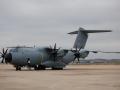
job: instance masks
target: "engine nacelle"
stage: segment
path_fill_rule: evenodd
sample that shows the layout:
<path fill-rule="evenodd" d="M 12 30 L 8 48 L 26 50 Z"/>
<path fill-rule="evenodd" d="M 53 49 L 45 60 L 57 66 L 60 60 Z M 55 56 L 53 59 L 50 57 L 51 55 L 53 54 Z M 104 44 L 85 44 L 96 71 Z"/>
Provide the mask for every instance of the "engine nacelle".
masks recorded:
<path fill-rule="evenodd" d="M 88 56 L 89 52 L 90 51 L 85 50 L 81 50 L 80 53 L 80 58 L 86 58 Z"/>

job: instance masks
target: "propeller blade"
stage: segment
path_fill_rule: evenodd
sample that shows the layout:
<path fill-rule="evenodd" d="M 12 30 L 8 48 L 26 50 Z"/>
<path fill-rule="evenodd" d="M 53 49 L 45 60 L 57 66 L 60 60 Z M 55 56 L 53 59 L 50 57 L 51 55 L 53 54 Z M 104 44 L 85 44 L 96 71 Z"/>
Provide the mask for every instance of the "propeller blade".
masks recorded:
<path fill-rule="evenodd" d="M 54 44 L 53 49 L 51 45 L 50 48 L 51 50 L 49 51 L 50 57 L 54 60 L 52 61 L 56 61 L 58 56 L 58 52 L 60 49 L 59 47 L 57 50 L 57 46 L 55 42 L 55 46 Z"/>
<path fill-rule="evenodd" d="M 49 46 L 51 50 L 52 48 L 51 44 L 50 46 Z"/>
<path fill-rule="evenodd" d="M 79 49 L 79 52 L 82 48 L 81 46 Z"/>
<path fill-rule="evenodd" d="M 57 53 L 60 49 L 59 47 L 57 50 Z"/>
<path fill-rule="evenodd" d="M 74 50 L 71 49 L 70 52 L 71 50 L 74 54 Z"/>
<path fill-rule="evenodd" d="M 2 59 L 1 63 L 5 63 L 3 62 L 7 63 L 7 60 L 6 62 L 5 57 L 7 53 L 8 49 L 5 50 L 3 47 L 2 52 L 0 52 L 1 55 L 0 58 L 2 58 Z"/>
<path fill-rule="evenodd" d="M 56 49 L 56 44 L 55 42 L 54 49 L 55 51 Z"/>
<path fill-rule="evenodd" d="M 4 47 L 2 50 L 3 54 L 5 53 Z"/>
<path fill-rule="evenodd" d="M 75 55 L 74 60 L 74 62 L 77 57 Z"/>
<path fill-rule="evenodd" d="M 80 59 L 79 61 L 80 57 L 80 51 L 82 47 L 78 49 L 76 45 L 75 50 L 71 50 L 73 49 L 70 50 L 74 53 L 75 58 L 74 56 L 74 60 L 77 59 L 79 63 Z"/>
<path fill-rule="evenodd" d="M 8 49 L 6 49 L 5 54 L 7 54 Z"/>
<path fill-rule="evenodd" d="M 76 52 L 77 50 L 77 44 L 76 46 Z"/>
<path fill-rule="evenodd" d="M 0 54 L 2 55 L 1 51 Z"/>

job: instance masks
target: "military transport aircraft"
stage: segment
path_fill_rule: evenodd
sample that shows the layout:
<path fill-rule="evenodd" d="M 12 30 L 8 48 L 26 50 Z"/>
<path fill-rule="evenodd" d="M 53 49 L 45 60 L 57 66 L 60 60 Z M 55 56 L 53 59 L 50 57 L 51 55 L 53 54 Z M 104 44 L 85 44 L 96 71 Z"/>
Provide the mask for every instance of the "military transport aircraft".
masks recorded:
<path fill-rule="evenodd" d="M 21 67 L 25 67 L 25 66 L 29 67 L 33 67 L 36 70 L 45 70 L 47 68 L 52 68 L 54 70 L 61 70 L 67 65 L 71 62 L 75 60 L 76 58 L 79 62 L 79 58 L 84 58 L 88 56 L 89 52 L 97 53 L 99 51 L 92 51 L 84 50 L 85 45 L 88 37 L 88 33 L 94 33 L 107 32 L 111 32 L 111 30 L 86 30 L 82 28 L 79 28 L 79 30 L 73 32 L 67 33 L 70 34 L 77 34 L 77 36 L 74 44 L 73 49 L 65 49 L 57 48 L 55 43 L 54 47 L 51 46 L 47 47 L 41 47 L 43 48 L 37 47 L 30 47 L 22 46 L 12 47 L 8 47 L 9 49 L 10 50 L 6 49 L 6 51 L 3 47 L 2 52 L 0 52 L 2 60 L 1 64 L 2 63 L 9 63 L 13 65 L 16 69 L 17 70 L 21 70 Z"/>

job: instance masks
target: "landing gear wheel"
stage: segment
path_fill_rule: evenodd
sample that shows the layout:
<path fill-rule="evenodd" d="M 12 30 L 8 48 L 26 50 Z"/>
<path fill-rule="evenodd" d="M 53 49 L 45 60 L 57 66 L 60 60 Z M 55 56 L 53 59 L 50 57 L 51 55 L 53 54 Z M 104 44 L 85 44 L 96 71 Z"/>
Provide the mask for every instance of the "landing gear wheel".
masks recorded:
<path fill-rule="evenodd" d="M 39 65 L 38 68 L 40 70 L 46 70 L 46 67 L 42 65 Z"/>
<path fill-rule="evenodd" d="M 46 67 L 42 65 L 37 65 L 39 66 L 34 66 L 34 70 L 45 70 L 46 68 Z"/>
<path fill-rule="evenodd" d="M 36 66 L 35 65 L 34 70 L 38 70 L 38 67 Z"/>
<path fill-rule="evenodd" d="M 17 70 L 21 71 L 21 66 L 16 66 L 16 71 L 19 71 Z"/>
<path fill-rule="evenodd" d="M 36 65 L 35 67 L 34 65 L 34 70 L 39 70 L 38 65 Z"/>
<path fill-rule="evenodd" d="M 58 68 L 52 67 L 52 70 L 63 70 L 63 68 Z"/>

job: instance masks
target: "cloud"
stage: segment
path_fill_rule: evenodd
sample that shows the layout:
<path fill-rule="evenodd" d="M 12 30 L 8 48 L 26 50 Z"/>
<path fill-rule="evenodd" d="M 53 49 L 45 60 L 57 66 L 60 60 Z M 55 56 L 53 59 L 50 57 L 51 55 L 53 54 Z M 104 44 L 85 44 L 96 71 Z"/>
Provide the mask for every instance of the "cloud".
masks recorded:
<path fill-rule="evenodd" d="M 94 34 L 89 37 L 86 47 L 87 48 L 97 49 L 98 48 L 109 50 L 120 50 L 120 39 L 119 41 L 120 35 L 119 36 L 120 29 L 119 25 L 120 21 L 120 17 L 119 19 L 120 14 L 119 10 L 120 10 L 119 0 L 0 0 L 0 41 L 3 43 L 0 43 L 0 47 L 3 47 L 15 45 L 31 45 L 31 46 L 35 44 L 42 46 L 52 44 L 52 46 L 55 42 L 59 45 L 63 47 L 67 47 L 71 48 L 74 42 L 75 37 L 67 35 L 68 32 L 72 31 L 77 30 L 80 26 L 86 29 L 111 29 L 114 31 L 111 33 L 106 34 L 108 33 L 97 35 L 99 34 Z"/>

